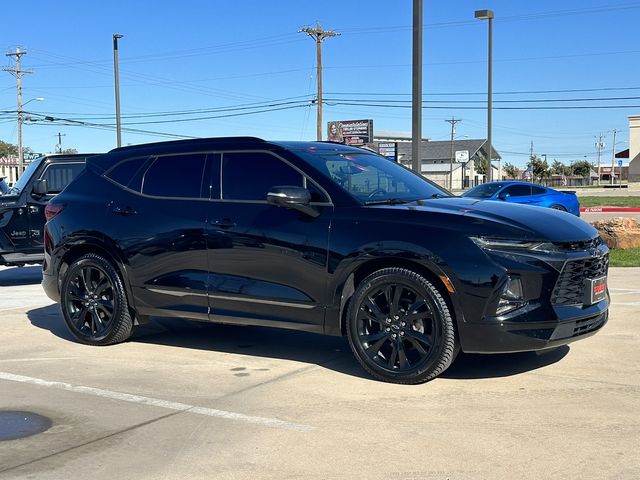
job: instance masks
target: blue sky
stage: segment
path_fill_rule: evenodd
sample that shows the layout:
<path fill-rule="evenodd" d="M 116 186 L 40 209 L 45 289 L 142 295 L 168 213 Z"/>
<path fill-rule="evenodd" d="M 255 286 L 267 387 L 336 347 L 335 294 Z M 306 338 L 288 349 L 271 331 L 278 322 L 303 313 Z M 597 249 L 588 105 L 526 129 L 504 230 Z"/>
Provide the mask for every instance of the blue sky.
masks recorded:
<path fill-rule="evenodd" d="M 22 66 L 35 72 L 23 78 L 23 100 L 45 96 L 45 102 L 32 101 L 24 111 L 93 124 L 94 128 L 40 120 L 24 125 L 24 144 L 39 152 L 54 151 L 58 132 L 64 133 L 63 146 L 85 151 L 104 151 L 115 147 L 116 133 L 100 125 L 114 123 L 112 33 L 120 33 L 121 101 L 124 127 L 189 136 L 254 135 L 269 139 L 315 139 L 315 109 L 308 104 L 315 91 L 315 47 L 312 40 L 296 30 L 317 22 L 342 34 L 324 42 L 325 121 L 373 118 L 375 131 L 411 132 L 411 109 L 343 104 L 348 103 L 393 104 L 411 99 L 411 0 L 323 2 L 300 0 L 181 1 L 157 0 L 153 2 L 112 0 L 108 2 L 26 0 L 4 4 L 3 17 L 20 21 L 5 21 L 0 36 L 0 46 L 5 52 L 19 46 L 27 50 Z M 617 0 L 514 1 L 430 0 L 424 2 L 424 94 L 431 107 L 423 111 L 423 135 L 435 140 L 449 139 L 450 127 L 445 118 L 461 118 L 456 135 L 474 138 L 486 136 L 486 23 L 473 18 L 474 9 L 494 9 L 494 145 L 507 161 L 520 165 L 526 163 L 531 140 L 536 153 L 565 161 L 587 158 L 595 161 L 595 135 L 604 132 L 606 147 L 602 160 L 611 158 L 611 131 L 618 128 L 617 149 L 628 148 L 627 115 L 640 113 L 640 47 L 638 41 L 640 2 Z M 0 71 L 0 110 L 15 110 L 15 78 Z M 0 140 L 17 143 L 16 127 L 11 114 L 0 114 Z M 164 140 L 157 135 L 123 132 L 123 144 Z M 622 105 L 626 108 L 525 110 L 521 107 Z M 181 120 L 284 107 L 288 109 L 238 116 L 188 121 Z M 146 116 L 157 112 L 208 110 L 197 114 Z M 249 104 L 250 109 L 217 111 Z"/>

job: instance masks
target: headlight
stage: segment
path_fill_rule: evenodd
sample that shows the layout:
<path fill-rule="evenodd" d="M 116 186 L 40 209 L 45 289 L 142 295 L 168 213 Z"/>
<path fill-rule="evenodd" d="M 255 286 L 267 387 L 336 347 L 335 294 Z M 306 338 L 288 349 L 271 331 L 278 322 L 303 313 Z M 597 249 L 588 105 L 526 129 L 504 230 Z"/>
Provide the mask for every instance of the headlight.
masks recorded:
<path fill-rule="evenodd" d="M 520 250 L 527 251 L 550 252 L 561 251 L 557 246 L 550 242 L 530 241 L 521 240 L 501 239 L 482 237 L 469 237 L 472 241 L 482 249 L 495 250 Z"/>

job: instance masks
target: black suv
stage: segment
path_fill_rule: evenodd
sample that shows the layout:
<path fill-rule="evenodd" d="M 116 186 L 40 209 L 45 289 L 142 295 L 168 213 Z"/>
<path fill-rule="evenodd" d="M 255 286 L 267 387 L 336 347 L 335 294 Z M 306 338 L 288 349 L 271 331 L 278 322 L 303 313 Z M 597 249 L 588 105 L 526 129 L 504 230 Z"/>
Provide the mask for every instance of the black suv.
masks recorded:
<path fill-rule="evenodd" d="M 20 266 L 31 263 L 41 263 L 43 259 L 43 232 L 45 221 L 44 208 L 48 201 L 55 195 L 63 190 L 84 168 L 87 155 L 47 155 L 32 161 L 13 187 L 0 196 L 0 265 Z"/>
<path fill-rule="evenodd" d="M 401 383 L 419 383 L 435 377 L 450 365 L 459 349 L 467 352 L 490 353 L 549 349 L 593 334 L 606 323 L 609 302 L 606 285 L 608 250 L 593 227 L 571 214 L 548 209 L 455 197 L 422 177 L 374 153 L 357 148 L 320 142 L 271 142 L 245 137 L 191 140 L 125 147 L 88 159 L 86 170 L 47 206 L 43 286 L 50 297 L 60 302 L 65 322 L 75 338 L 86 344 L 105 345 L 127 340 L 136 322 L 145 322 L 150 316 L 179 317 L 205 321 L 290 328 L 334 335 L 347 335 L 356 358 L 375 378 Z"/>

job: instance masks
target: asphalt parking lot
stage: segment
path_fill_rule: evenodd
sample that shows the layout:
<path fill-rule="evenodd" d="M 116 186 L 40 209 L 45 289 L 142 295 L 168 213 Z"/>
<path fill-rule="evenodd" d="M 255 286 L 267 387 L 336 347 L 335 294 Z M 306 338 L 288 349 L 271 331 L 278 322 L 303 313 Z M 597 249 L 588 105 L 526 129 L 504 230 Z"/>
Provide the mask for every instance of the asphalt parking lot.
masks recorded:
<path fill-rule="evenodd" d="M 51 420 L 51 429 L 17 440 L 0 441 L 0 478 L 106 478 L 165 479 L 206 478 L 350 479 L 594 478 L 640 479 L 640 334 L 640 269 L 610 269 L 610 286 L 613 302 L 609 324 L 597 335 L 546 354 L 462 355 L 442 377 L 421 386 L 389 385 L 372 380 L 359 368 L 344 339 L 288 331 L 167 321 L 139 330 L 130 342 L 110 347 L 87 347 L 71 341 L 57 307 L 40 291 L 40 267 L 0 268 L 0 409 L 33 412 Z"/>

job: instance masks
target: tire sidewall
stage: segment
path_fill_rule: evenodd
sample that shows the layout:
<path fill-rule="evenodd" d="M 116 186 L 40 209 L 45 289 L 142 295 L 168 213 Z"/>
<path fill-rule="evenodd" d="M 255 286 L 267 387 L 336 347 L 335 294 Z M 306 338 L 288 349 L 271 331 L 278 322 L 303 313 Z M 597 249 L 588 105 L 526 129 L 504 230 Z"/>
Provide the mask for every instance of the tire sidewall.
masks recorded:
<path fill-rule="evenodd" d="M 426 279 L 413 271 L 395 268 L 379 270 L 373 273 L 363 280 L 356 290 L 350 302 L 347 317 L 347 334 L 350 345 L 356 357 L 363 367 L 375 377 L 385 381 L 400 383 L 421 383 L 435 377 L 449 365 L 453 359 L 445 360 L 446 366 L 442 368 L 443 358 L 446 354 L 447 345 L 455 342 L 455 331 L 449 309 L 439 291 Z M 387 283 L 400 284 L 411 287 L 427 302 L 435 314 L 434 327 L 438 330 L 434 343 L 434 349 L 426 361 L 419 366 L 406 372 L 395 372 L 377 365 L 370 360 L 359 340 L 357 313 L 362 301 L 370 290 Z"/>
<path fill-rule="evenodd" d="M 125 291 L 119 276 L 111 264 L 101 257 L 93 254 L 89 254 L 81 257 L 71 264 L 66 272 L 62 282 L 60 297 L 61 300 L 60 305 L 65 323 L 72 334 L 79 342 L 91 345 L 106 345 L 113 343 L 113 339 L 118 333 L 119 327 L 128 308 Z M 114 294 L 113 298 L 114 308 L 112 319 L 107 331 L 105 334 L 99 337 L 88 337 L 79 331 L 70 317 L 67 308 L 66 299 L 68 292 L 70 282 L 80 270 L 87 267 L 91 267 L 99 270 L 107 276 L 111 282 Z"/>

